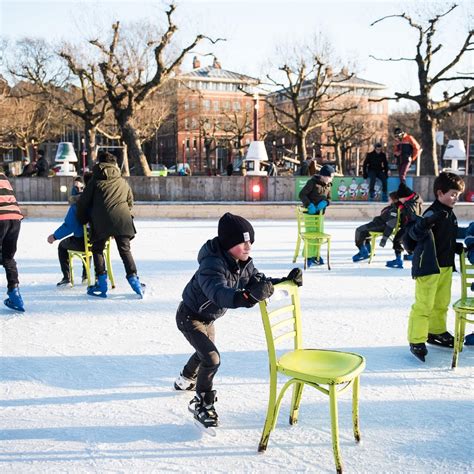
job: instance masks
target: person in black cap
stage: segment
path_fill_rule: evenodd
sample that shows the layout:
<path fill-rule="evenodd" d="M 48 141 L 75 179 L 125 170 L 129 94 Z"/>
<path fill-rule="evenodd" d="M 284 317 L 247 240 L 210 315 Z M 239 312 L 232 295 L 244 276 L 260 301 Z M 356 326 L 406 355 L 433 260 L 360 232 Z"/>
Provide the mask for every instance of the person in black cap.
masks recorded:
<path fill-rule="evenodd" d="M 214 405 L 216 398 L 216 392 L 213 388 L 213 381 L 220 364 L 220 355 L 215 343 L 214 321 L 223 316 L 229 308 L 250 307 L 271 296 L 273 292 L 273 284 L 288 280 L 294 281 L 298 286 L 302 286 L 302 272 L 298 267 L 291 270 L 287 277 L 279 279 L 268 278 L 254 267 L 250 252 L 255 236 L 253 226 L 244 218 L 227 212 L 220 219 L 218 225 L 218 236 L 206 242 L 199 251 L 198 258 L 199 267 L 184 289 L 182 295 L 182 301 L 178 307 L 176 317 L 177 326 L 195 350 L 173 385 L 176 390 L 195 390 L 196 394 L 189 404 L 189 409 L 193 414 L 195 419 L 207 428 L 218 426 L 218 418 Z"/>
<path fill-rule="evenodd" d="M 369 200 L 373 200 L 375 196 L 375 183 L 378 178 L 382 182 L 382 199 L 385 203 L 388 200 L 387 191 L 388 161 L 386 155 L 383 151 L 382 144 L 380 143 L 376 143 L 373 150 L 367 154 L 363 164 L 363 175 L 364 179 L 369 179 Z"/>
<path fill-rule="evenodd" d="M 419 195 L 402 182 L 399 186 L 397 191 L 400 213 L 400 224 L 399 229 L 393 240 L 393 249 L 395 253 L 395 259 L 386 262 L 386 266 L 390 268 L 403 268 L 403 264 L 402 255 L 403 251 L 402 240 L 407 224 L 413 220 L 422 213 L 422 207 L 423 201 Z M 411 261 L 412 257 L 410 253 L 403 258 Z"/>
<path fill-rule="evenodd" d="M 313 175 L 307 182 L 300 192 L 299 195 L 303 205 L 307 210 L 308 214 L 325 214 L 325 208 L 329 205 L 331 193 L 332 182 L 335 171 L 332 166 L 327 164 L 322 166 L 318 174 Z M 311 255 L 307 260 L 307 266 L 308 268 L 314 265 L 321 265 L 325 264 L 321 256 L 319 256 L 319 246 L 310 246 L 309 251 Z"/>

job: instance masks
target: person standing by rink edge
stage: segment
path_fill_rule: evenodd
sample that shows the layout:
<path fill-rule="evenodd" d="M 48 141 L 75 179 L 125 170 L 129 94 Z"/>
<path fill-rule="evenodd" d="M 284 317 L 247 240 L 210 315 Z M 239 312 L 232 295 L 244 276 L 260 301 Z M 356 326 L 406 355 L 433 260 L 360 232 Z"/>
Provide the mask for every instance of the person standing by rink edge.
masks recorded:
<path fill-rule="evenodd" d="M 382 182 L 382 201 L 384 202 L 388 201 L 387 190 L 388 163 L 386 155 L 383 151 L 381 143 L 376 143 L 373 150 L 366 155 L 363 166 L 363 179 L 369 179 L 369 200 L 373 200 L 375 197 L 375 185 L 377 178 Z"/>
<path fill-rule="evenodd" d="M 406 176 L 411 165 L 418 157 L 421 152 L 421 148 L 415 138 L 402 130 L 402 129 L 398 127 L 394 129 L 394 136 L 396 140 L 394 147 L 394 156 L 396 157 L 397 161 L 400 182 L 405 184 Z"/>
<path fill-rule="evenodd" d="M 0 172 L 0 240 L 2 260 L 2 264 L 5 270 L 7 282 L 7 292 L 8 298 L 4 300 L 4 304 L 11 309 L 22 312 L 25 311 L 23 300 L 19 291 L 19 283 L 17 265 L 14 258 L 17 248 L 17 244 L 23 216 L 18 205 L 10 182 L 4 174 Z"/>
<path fill-rule="evenodd" d="M 220 365 L 220 355 L 215 343 L 214 321 L 223 316 L 229 308 L 251 307 L 269 297 L 273 294 L 273 285 L 282 281 L 291 280 L 301 287 L 302 283 L 302 271 L 298 267 L 291 270 L 287 277 L 279 279 L 268 278 L 254 267 L 250 254 L 255 234 L 252 225 L 243 217 L 227 213 L 220 218 L 218 225 L 218 236 L 206 242 L 199 251 L 198 258 L 199 267 L 184 289 L 182 295 L 182 301 L 178 307 L 176 317 L 177 327 L 195 350 L 173 385 L 176 390 L 195 390 L 196 394 L 189 404 L 189 410 L 197 421 L 207 428 L 218 426 L 218 417 L 214 405 L 217 400 L 216 392 L 213 388 L 213 381 Z"/>
<path fill-rule="evenodd" d="M 126 278 L 135 293 L 144 298 L 145 285 L 139 281 L 136 265 L 130 249 L 130 240 L 134 238 L 136 232 L 131 213 L 133 202 L 132 192 L 127 182 L 121 175 L 115 156 L 108 152 L 100 152 L 98 156 L 98 163 L 93 167 L 92 178 L 86 186 L 77 203 L 77 217 L 82 225 L 91 222 L 91 236 L 92 250 L 97 283 L 87 288 L 87 294 L 91 296 L 106 297 L 108 288 L 107 274 L 103 252 L 108 239 L 113 235 L 126 272 Z"/>

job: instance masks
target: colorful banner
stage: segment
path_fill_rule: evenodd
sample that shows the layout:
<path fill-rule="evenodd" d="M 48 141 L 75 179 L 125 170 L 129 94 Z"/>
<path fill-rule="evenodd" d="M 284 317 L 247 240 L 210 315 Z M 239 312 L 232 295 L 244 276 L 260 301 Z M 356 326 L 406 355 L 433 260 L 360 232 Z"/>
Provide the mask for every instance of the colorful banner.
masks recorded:
<path fill-rule="evenodd" d="M 350 202 L 365 201 L 369 201 L 369 180 L 362 177 L 352 176 L 345 176 L 343 177 L 334 177 L 332 185 L 331 198 L 334 201 Z M 295 185 L 295 200 L 299 201 L 299 193 L 310 177 L 297 177 Z M 397 190 L 400 182 L 399 177 L 389 177 L 387 183 L 388 193 Z M 382 201 L 382 187 L 381 182 L 377 180 L 374 187 L 375 195 L 373 201 Z M 409 177 L 406 180 L 406 185 L 411 188 L 413 187 L 413 178 Z"/>

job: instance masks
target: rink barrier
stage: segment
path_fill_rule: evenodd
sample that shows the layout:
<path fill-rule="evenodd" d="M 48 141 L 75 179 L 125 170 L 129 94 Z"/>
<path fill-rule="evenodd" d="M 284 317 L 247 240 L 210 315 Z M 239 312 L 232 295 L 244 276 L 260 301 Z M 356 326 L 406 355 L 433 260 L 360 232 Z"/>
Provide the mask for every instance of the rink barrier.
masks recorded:
<path fill-rule="evenodd" d="M 229 212 L 244 216 L 249 219 L 295 219 L 295 208 L 300 203 L 294 202 L 162 202 L 157 203 L 149 202 L 135 202 L 132 212 L 137 219 L 181 219 L 206 218 L 215 219 L 221 217 L 225 212 Z M 350 220 L 361 221 L 368 221 L 380 213 L 385 204 L 381 203 L 364 203 L 335 202 L 328 207 L 326 213 L 326 221 L 346 221 Z M 19 202 L 23 214 L 28 218 L 64 218 L 69 205 L 65 202 Z M 459 221 L 472 221 L 474 217 L 474 203 L 459 202 L 455 208 L 455 213 Z M 432 203 L 428 202 L 423 205 L 425 209 Z"/>

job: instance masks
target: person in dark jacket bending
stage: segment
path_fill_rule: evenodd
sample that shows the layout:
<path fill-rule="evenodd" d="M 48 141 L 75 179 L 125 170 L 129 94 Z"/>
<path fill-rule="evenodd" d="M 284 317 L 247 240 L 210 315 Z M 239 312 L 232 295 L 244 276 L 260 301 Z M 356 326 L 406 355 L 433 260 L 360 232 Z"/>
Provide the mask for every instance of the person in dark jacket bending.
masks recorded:
<path fill-rule="evenodd" d="M 245 218 L 227 212 L 220 219 L 218 225 L 218 236 L 206 242 L 199 251 L 198 258 L 199 267 L 184 289 L 181 302 L 178 307 L 176 317 L 177 326 L 195 350 L 174 384 L 176 390 L 196 390 L 196 396 L 190 401 L 189 408 L 195 419 L 207 427 L 218 426 L 218 417 L 214 407 L 216 392 L 213 388 L 213 381 L 220 364 L 220 355 L 215 343 L 215 334 L 214 321 L 225 314 L 228 308 L 251 307 L 273 294 L 273 284 L 286 280 L 293 280 L 298 286 L 302 286 L 302 271 L 298 268 L 293 269 L 286 278 L 278 279 L 267 278 L 255 268 L 250 253 L 254 238 L 254 228 Z"/>
<path fill-rule="evenodd" d="M 369 179 L 369 200 L 373 200 L 375 196 L 375 183 L 378 178 L 382 184 L 382 200 L 387 202 L 387 187 L 388 163 L 386 155 L 383 151 L 381 143 L 376 143 L 373 150 L 367 154 L 363 166 L 363 175 L 364 179 Z"/>
<path fill-rule="evenodd" d="M 464 183 L 461 177 L 451 173 L 442 172 L 435 180 L 433 186 L 436 199 L 423 215 L 419 217 L 407 227 L 404 242 L 407 247 L 412 246 L 414 251 L 412 270 L 412 277 L 416 279 L 415 301 L 412 306 L 409 318 L 407 335 L 411 353 L 424 362 L 428 352 L 425 343 L 440 345 L 446 347 L 454 347 L 454 338 L 447 330 L 446 324 L 448 308 L 451 300 L 451 292 L 452 274 L 455 262 L 455 253 L 461 253 L 463 249 L 462 244 L 456 242 L 458 231 L 457 221 L 453 208 L 464 189 Z"/>
<path fill-rule="evenodd" d="M 92 178 L 85 188 L 77 204 L 77 217 L 82 224 L 91 223 L 91 239 L 94 264 L 97 281 L 95 285 L 88 287 L 87 293 L 92 296 L 106 297 L 108 288 L 106 268 L 103 252 L 108 239 L 113 235 L 126 272 L 126 277 L 131 287 L 139 296 L 143 298 L 145 285 L 139 281 L 136 265 L 130 249 L 130 240 L 134 238 L 136 232 L 131 213 L 133 202 L 132 192 L 127 182 L 121 175 L 115 156 L 107 152 L 100 152 L 98 156 L 98 163 L 93 167 Z"/>

